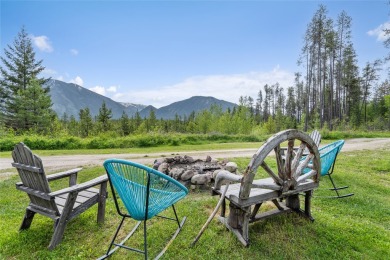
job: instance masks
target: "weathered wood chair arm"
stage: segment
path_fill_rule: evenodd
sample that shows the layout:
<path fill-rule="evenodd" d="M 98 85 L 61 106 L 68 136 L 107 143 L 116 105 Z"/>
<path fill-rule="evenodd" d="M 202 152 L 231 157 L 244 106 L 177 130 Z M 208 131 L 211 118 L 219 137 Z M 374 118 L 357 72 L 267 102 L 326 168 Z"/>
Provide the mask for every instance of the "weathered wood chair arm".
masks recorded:
<path fill-rule="evenodd" d="M 234 182 L 240 182 L 243 177 L 244 176 L 234 174 L 226 170 L 222 170 L 224 171 L 220 171 L 217 176 L 215 182 L 214 190 L 220 190 L 222 183 L 223 180 L 226 180 Z"/>
<path fill-rule="evenodd" d="M 33 196 L 39 197 L 46 200 L 50 200 L 54 198 L 54 197 L 51 196 L 44 192 L 43 192 L 24 186 L 22 182 L 18 182 L 17 184 L 16 182 L 16 189 L 26 192 L 28 194 L 35 195 Z"/>
<path fill-rule="evenodd" d="M 48 194 L 50 196 L 57 196 L 59 195 L 68 193 L 81 191 L 92 187 L 101 184 L 105 183 L 109 180 L 108 179 L 107 175 L 103 175 L 96 178 L 86 182 L 79 184 L 74 185 L 70 187 L 59 190 Z"/>
<path fill-rule="evenodd" d="M 70 176 L 74 174 L 77 175 L 77 173 L 81 171 L 83 169 L 81 168 L 76 168 L 74 169 L 73 169 L 62 172 L 51 174 L 46 176 L 47 180 L 50 181 L 59 179 Z"/>

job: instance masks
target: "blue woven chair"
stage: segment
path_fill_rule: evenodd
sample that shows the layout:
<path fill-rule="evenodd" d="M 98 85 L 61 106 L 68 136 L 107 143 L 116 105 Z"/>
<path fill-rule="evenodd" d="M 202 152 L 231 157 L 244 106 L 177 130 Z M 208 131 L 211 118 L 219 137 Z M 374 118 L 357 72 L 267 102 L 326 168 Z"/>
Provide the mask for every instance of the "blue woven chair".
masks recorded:
<path fill-rule="evenodd" d="M 180 231 L 186 219 L 185 216 L 180 224 L 174 205 L 177 202 L 188 194 L 187 188 L 175 180 L 164 174 L 151 168 L 133 162 L 116 159 L 109 159 L 104 162 L 104 166 L 106 170 L 113 195 L 114 200 L 117 211 L 122 218 L 112 241 L 105 255 L 99 259 L 103 259 L 111 255 L 119 248 L 123 248 L 140 253 L 144 254 L 146 260 L 148 256 L 147 251 L 147 240 L 146 221 L 156 216 L 175 221 L 177 222 L 178 228 L 173 236 L 166 246 L 156 258 L 161 257 Z M 140 250 L 123 245 L 135 232 L 142 221 L 144 222 L 144 250 Z M 139 221 L 131 232 L 119 243 L 114 243 L 118 233 L 124 222 L 125 218 L 132 218 Z M 171 206 L 176 218 L 171 218 L 160 216 L 158 214 Z M 118 198 L 119 197 L 127 211 L 127 213 L 122 212 Z"/>
<path fill-rule="evenodd" d="M 338 154 L 341 150 L 344 144 L 344 140 L 339 140 L 337 141 L 329 144 L 319 149 L 320 156 L 321 162 L 321 176 L 329 176 L 331 182 L 333 186 L 334 187 L 329 190 L 332 190 L 336 192 L 337 196 L 332 196 L 332 198 L 342 198 L 349 197 L 354 195 L 355 194 L 351 193 L 344 195 L 340 195 L 339 190 L 345 189 L 349 187 L 348 186 L 338 187 L 336 186 L 334 181 L 331 176 L 334 170 L 335 165 L 337 156 Z M 308 172 L 308 170 L 305 170 L 304 173 Z"/>

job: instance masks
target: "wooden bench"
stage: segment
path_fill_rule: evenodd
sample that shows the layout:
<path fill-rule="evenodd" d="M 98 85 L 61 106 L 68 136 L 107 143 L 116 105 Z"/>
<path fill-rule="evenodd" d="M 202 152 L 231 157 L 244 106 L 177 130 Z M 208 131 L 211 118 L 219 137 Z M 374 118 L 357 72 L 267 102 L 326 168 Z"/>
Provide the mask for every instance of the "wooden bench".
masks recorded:
<path fill-rule="evenodd" d="M 243 245 L 249 246 L 249 224 L 279 214 L 289 212 L 297 212 L 313 221 L 314 219 L 311 215 L 311 199 L 313 190 L 318 187 L 321 166 L 320 157 L 317 146 L 311 137 L 301 131 L 290 129 L 278 133 L 267 140 L 259 149 L 253 157 L 246 169 L 243 175 L 237 175 L 224 171 L 220 172 L 217 176 L 215 184 L 213 188 L 213 194 L 223 196 L 221 215 L 219 219 L 228 229 L 234 233 Z M 276 209 L 259 214 L 258 213 L 261 206 L 265 201 L 271 201 L 276 207 Z M 270 178 L 260 179 L 255 179 L 258 168 L 263 170 L 270 175 Z M 264 160 L 272 153 L 277 166 L 271 167 Z M 285 157 L 283 160 L 280 145 L 287 140 L 288 145 Z M 301 209 L 299 195 L 302 192 L 305 196 L 304 209 Z M 300 144 L 298 150 L 294 153 L 294 146 L 295 140 L 299 140 Z M 229 200 L 229 215 L 225 217 L 226 209 L 226 200 Z M 308 149 L 309 153 L 303 160 L 304 149 Z M 229 184 L 222 185 L 225 182 L 237 182 L 234 184 Z M 304 169 L 309 169 L 308 173 L 302 174 Z"/>

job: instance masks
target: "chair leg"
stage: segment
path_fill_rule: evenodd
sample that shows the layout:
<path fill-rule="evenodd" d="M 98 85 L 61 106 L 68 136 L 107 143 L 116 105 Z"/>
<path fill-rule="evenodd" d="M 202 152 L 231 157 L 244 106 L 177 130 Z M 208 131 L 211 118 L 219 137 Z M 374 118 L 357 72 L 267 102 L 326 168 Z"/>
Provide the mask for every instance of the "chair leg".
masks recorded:
<path fill-rule="evenodd" d="M 133 248 L 132 248 L 125 246 L 124 245 L 124 244 L 135 232 L 138 228 L 141 222 L 142 221 L 138 221 L 137 223 L 130 233 L 119 243 L 115 243 L 115 240 L 122 225 L 124 221 L 125 217 L 129 217 L 128 216 L 124 216 L 119 226 L 118 227 L 116 232 L 106 253 L 106 254 L 98 258 L 98 260 L 102 260 L 107 258 L 111 256 L 114 252 L 120 248 L 122 248 L 126 249 L 140 253 L 142 253 L 144 252 Z M 112 249 L 111 249 L 114 244 L 116 246 Z"/>
<path fill-rule="evenodd" d="M 118 234 L 121 227 L 122 226 L 125 219 L 125 217 L 123 217 L 118 227 L 112 240 L 108 249 L 106 253 L 106 255 L 109 255 L 109 253 L 111 249 Z"/>
<path fill-rule="evenodd" d="M 172 205 L 172 206 L 176 220 L 179 228 L 181 228 L 180 222 L 177 215 L 174 205 Z"/>
<path fill-rule="evenodd" d="M 24 230 L 29 228 L 30 227 L 34 217 L 35 213 L 35 212 L 32 211 L 27 208 L 26 211 L 25 215 L 19 230 Z"/>
<path fill-rule="evenodd" d="M 55 224 L 55 229 L 50 243 L 48 247 L 51 251 L 53 249 L 61 242 L 69 216 L 73 209 L 73 207 L 77 197 L 77 192 L 69 194 L 64 207 L 62 213 L 60 217 Z"/>
<path fill-rule="evenodd" d="M 304 212 L 307 217 L 308 217 L 313 223 L 314 219 L 311 214 L 311 199 L 313 191 L 312 190 L 308 190 L 310 191 L 305 192 L 305 207 Z"/>
<path fill-rule="evenodd" d="M 348 188 L 348 186 L 340 187 L 341 188 L 336 187 L 336 186 L 330 174 L 328 174 L 329 177 L 334 188 L 330 190 L 334 190 L 336 193 L 338 195 L 333 198 L 342 198 L 349 197 L 354 195 L 354 193 L 350 193 L 345 195 L 340 195 L 338 191 L 342 189 Z"/>
<path fill-rule="evenodd" d="M 101 256 L 98 260 L 106 259 L 114 253 L 117 249 L 122 248 L 139 253 L 144 254 L 144 258 L 147 259 L 148 257 L 148 253 L 147 246 L 148 248 L 147 239 L 147 225 L 146 220 L 143 221 L 144 225 L 144 251 L 138 250 L 140 249 L 133 248 L 123 245 L 135 232 L 142 221 L 139 221 L 130 233 L 119 243 L 115 243 L 115 240 L 122 225 L 126 216 L 130 218 L 129 214 L 125 216 L 121 215 L 123 216 L 121 223 L 120 223 L 108 249 L 105 255 Z M 159 217 L 174 221 L 177 221 L 178 225 L 179 226 L 174 234 L 166 245 L 164 249 L 153 259 L 158 260 L 165 252 L 176 237 L 180 231 L 186 221 L 186 217 L 183 217 L 180 223 L 174 206 L 172 206 L 176 218 L 171 218 L 160 216 Z M 112 250 L 113 244 L 115 246 Z"/>
<path fill-rule="evenodd" d="M 105 215 L 106 202 L 107 194 L 107 182 L 105 182 L 100 185 L 99 198 L 98 205 L 97 222 L 100 223 L 104 223 Z"/>
<path fill-rule="evenodd" d="M 144 254 L 145 258 L 144 256 L 145 260 L 149 259 L 148 258 L 147 253 L 147 231 L 146 224 L 146 220 L 144 220 Z"/>

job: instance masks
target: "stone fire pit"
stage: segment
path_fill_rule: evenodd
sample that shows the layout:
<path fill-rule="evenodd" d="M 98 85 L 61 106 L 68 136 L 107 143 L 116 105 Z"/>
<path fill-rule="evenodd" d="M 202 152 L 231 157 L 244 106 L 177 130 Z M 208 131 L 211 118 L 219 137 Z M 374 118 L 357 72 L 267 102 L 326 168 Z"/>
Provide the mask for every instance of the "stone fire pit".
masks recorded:
<path fill-rule="evenodd" d="M 153 167 L 155 169 L 170 176 L 171 177 L 179 181 L 188 187 L 190 186 L 193 188 L 197 186 L 210 186 L 209 184 L 213 182 L 217 174 L 222 170 L 226 170 L 235 174 L 237 170 L 237 164 L 233 162 L 226 160 L 219 161 L 208 156 L 207 156 L 205 160 L 198 159 L 196 160 L 190 156 L 184 155 L 186 156 L 175 156 L 170 158 L 166 158 L 155 160 Z"/>

